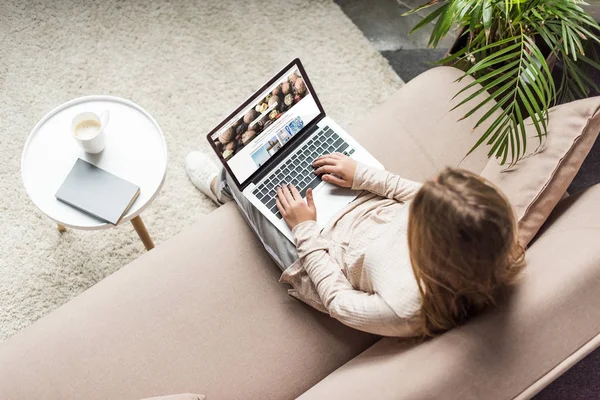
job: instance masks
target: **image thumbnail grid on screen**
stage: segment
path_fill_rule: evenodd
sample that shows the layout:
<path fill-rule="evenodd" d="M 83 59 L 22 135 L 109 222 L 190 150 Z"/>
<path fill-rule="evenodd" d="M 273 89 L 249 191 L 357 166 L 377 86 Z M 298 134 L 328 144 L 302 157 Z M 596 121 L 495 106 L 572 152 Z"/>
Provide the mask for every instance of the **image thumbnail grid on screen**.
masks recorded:
<path fill-rule="evenodd" d="M 295 65 L 283 75 L 283 77 L 257 96 L 251 104 L 225 124 L 223 128 L 212 135 L 214 146 L 225 161 L 239 182 L 243 182 L 265 163 L 305 126 L 318 116 L 320 111 L 301 74 Z"/>

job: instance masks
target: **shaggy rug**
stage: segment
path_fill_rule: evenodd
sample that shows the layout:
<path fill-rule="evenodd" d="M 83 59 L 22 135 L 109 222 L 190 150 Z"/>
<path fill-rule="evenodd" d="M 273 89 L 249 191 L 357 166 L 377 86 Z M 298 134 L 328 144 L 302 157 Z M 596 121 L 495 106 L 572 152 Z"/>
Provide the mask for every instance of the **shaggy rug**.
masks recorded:
<path fill-rule="evenodd" d="M 194 149 L 210 151 L 204 139 L 207 132 L 251 93 L 294 57 L 301 57 L 327 113 L 347 128 L 356 119 L 384 100 L 403 84 L 384 59 L 334 3 L 326 0 L 244 1 L 229 0 L 195 1 L 184 0 L 134 1 L 112 0 L 97 2 L 62 0 L 3 0 L 0 4 L 0 122 L 0 340 L 4 340 L 136 258 L 145 251 L 130 223 L 100 231 L 69 230 L 61 234 L 53 223 L 32 204 L 23 187 L 19 171 L 21 153 L 29 132 L 44 114 L 69 99 L 90 94 L 109 94 L 129 99 L 141 105 L 157 120 L 165 134 L 169 155 L 167 177 L 161 193 L 143 214 L 146 225 L 158 246 L 215 208 L 210 201 L 198 192 L 186 176 L 183 160 L 187 152 Z"/>

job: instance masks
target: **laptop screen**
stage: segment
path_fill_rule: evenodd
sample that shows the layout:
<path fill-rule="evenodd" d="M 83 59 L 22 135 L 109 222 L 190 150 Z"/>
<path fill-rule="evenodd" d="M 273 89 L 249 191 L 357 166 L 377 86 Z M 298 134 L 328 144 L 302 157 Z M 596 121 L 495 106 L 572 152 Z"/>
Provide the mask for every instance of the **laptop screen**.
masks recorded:
<path fill-rule="evenodd" d="M 299 61 L 297 59 L 273 78 L 269 83 L 256 93 L 209 135 L 211 144 L 239 185 L 243 185 L 259 168 L 267 163 L 274 155 L 291 142 L 293 138 L 301 133 L 302 129 L 310 124 L 323 112 Z"/>

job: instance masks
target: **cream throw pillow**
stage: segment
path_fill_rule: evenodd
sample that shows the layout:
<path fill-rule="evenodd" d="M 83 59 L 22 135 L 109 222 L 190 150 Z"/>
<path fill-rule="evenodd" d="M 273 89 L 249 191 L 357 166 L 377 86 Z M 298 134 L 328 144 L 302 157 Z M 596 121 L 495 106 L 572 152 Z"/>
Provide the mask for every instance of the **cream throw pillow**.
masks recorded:
<path fill-rule="evenodd" d="M 522 160 L 512 171 L 502 172 L 504 167 L 499 166 L 496 159 L 490 159 L 481 175 L 495 184 L 504 192 L 515 209 L 519 223 L 519 241 L 524 246 L 528 245 L 566 191 L 597 138 L 600 131 L 600 96 L 572 102 L 554 107 L 550 111 L 547 137 L 544 150 L 538 154 Z M 534 127 L 529 119 L 525 121 L 528 128 L 528 141 L 532 152 L 538 144 Z"/>

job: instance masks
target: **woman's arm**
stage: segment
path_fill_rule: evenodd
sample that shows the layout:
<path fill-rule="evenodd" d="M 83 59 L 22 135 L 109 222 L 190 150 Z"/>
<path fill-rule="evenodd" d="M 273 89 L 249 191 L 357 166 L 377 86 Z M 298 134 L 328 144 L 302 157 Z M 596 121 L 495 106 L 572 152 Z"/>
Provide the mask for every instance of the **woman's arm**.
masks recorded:
<path fill-rule="evenodd" d="M 404 201 L 408 200 L 414 196 L 421 186 L 421 184 L 401 177 L 384 170 L 368 166 L 340 153 L 332 153 L 318 158 L 313 162 L 313 166 L 317 175 L 321 175 L 324 181 L 343 187 L 351 188 L 354 190 L 365 190 L 384 197 L 398 201 Z"/>
<path fill-rule="evenodd" d="M 314 284 L 321 300 L 330 315 L 345 324 L 356 329 L 385 336 L 403 336 L 410 335 L 409 323 L 396 315 L 379 294 L 371 294 L 355 290 L 342 272 L 341 267 L 328 253 L 329 243 L 320 233 L 316 220 L 316 212 L 312 190 L 308 189 L 306 203 L 302 198 L 296 188 L 292 185 L 284 185 L 277 189 L 277 206 L 287 224 L 292 228 L 292 232 L 299 258 L 303 260 L 303 267 Z"/>
<path fill-rule="evenodd" d="M 306 221 L 296 226 L 292 231 L 295 241 L 299 257 L 303 260 L 303 267 L 314 284 L 320 299 L 331 316 L 346 325 L 359 330 L 383 336 L 411 336 L 410 322 L 397 316 L 394 312 L 380 295 L 367 293 L 354 289 L 343 273 L 340 266 L 328 253 L 328 242 L 320 235 L 318 226 L 315 221 Z"/>
<path fill-rule="evenodd" d="M 352 185 L 352 190 L 365 190 L 377 194 L 377 195 L 398 201 L 405 201 L 411 199 L 421 187 L 421 184 L 401 177 L 388 171 L 368 166 L 362 163 L 358 162 L 356 168 Z"/>

